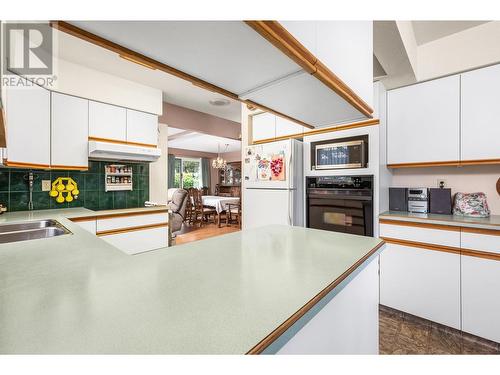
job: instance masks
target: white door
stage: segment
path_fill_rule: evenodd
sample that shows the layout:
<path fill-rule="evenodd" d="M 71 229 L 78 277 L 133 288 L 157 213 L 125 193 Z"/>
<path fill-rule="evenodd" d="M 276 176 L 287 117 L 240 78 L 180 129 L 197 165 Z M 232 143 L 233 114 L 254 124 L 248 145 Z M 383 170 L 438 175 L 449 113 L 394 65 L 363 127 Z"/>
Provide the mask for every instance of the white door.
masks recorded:
<path fill-rule="evenodd" d="M 500 342 L 500 326 L 499 322 L 500 312 L 500 261 L 467 256 L 462 256 L 462 327 L 463 331 L 494 341 Z"/>
<path fill-rule="evenodd" d="M 7 155 L 7 165 L 48 168 L 50 164 L 50 92 L 47 90 L 19 77 L 19 81 L 25 86 L 6 86 L 6 94 L 5 103 L 6 111 Z"/>
<path fill-rule="evenodd" d="M 275 138 L 276 134 L 276 116 L 270 113 L 263 113 L 252 116 L 252 141 L 256 141 L 266 139 Z"/>
<path fill-rule="evenodd" d="M 245 150 L 245 157 L 243 163 L 244 178 L 243 187 L 248 188 L 279 189 L 286 189 L 294 187 L 292 157 L 292 144 L 293 140 L 285 140 L 247 147 Z M 277 165 L 276 159 L 282 159 Z M 276 175 L 280 170 L 280 174 Z"/>
<path fill-rule="evenodd" d="M 455 328 L 460 329 L 460 255 L 456 254 L 388 243 L 380 258 L 380 303 L 393 308 Z"/>
<path fill-rule="evenodd" d="M 462 115 L 462 126 L 461 141 L 462 146 L 461 159 L 466 160 L 500 159 L 500 120 L 498 114 L 498 105 L 500 102 L 500 65 L 493 66 L 465 73 L 461 75 Z"/>
<path fill-rule="evenodd" d="M 132 255 L 152 250 L 168 247 L 168 228 L 166 227 L 151 228 L 142 230 L 132 231 L 124 233 L 101 236 L 100 238 L 102 239 L 126 253 Z"/>
<path fill-rule="evenodd" d="M 460 140 L 459 136 L 460 124 L 460 77 L 457 75 L 388 91 L 387 96 L 387 110 L 388 164 L 432 162 L 458 161 L 460 157 L 459 152 Z"/>
<path fill-rule="evenodd" d="M 126 141 L 126 109 L 124 108 L 98 102 L 93 101 L 89 101 L 89 137 L 101 138 L 102 139 L 111 140 Z"/>
<path fill-rule="evenodd" d="M 144 145 L 157 146 L 158 142 L 158 117 L 152 114 L 128 109 L 126 110 L 127 122 L 127 142 L 138 143 Z"/>
<path fill-rule="evenodd" d="M 52 95 L 51 129 L 52 144 L 51 151 L 51 168 L 61 167 L 68 168 L 88 168 L 88 100 L 76 97 L 53 92 Z"/>
<path fill-rule="evenodd" d="M 304 132 L 305 128 L 302 126 L 292 121 L 277 116 L 276 119 L 276 137 L 292 135 L 293 134 L 299 134 Z"/>
<path fill-rule="evenodd" d="M 243 214 L 243 227 L 246 229 L 275 224 L 291 225 L 293 216 L 291 199 L 292 195 L 290 190 L 274 190 L 252 189 L 246 189 L 244 193 L 242 210 Z"/>

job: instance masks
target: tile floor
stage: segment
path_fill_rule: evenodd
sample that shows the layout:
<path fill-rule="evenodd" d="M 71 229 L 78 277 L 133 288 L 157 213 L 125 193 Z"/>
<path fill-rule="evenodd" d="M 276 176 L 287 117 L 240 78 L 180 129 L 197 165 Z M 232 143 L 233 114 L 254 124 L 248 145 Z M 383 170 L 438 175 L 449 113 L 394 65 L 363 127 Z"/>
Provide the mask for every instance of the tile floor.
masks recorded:
<path fill-rule="evenodd" d="M 380 327 L 379 336 L 379 348 L 380 354 L 500 354 L 500 344 L 485 340 L 433 322 L 380 305 L 380 310 L 379 323 Z"/>

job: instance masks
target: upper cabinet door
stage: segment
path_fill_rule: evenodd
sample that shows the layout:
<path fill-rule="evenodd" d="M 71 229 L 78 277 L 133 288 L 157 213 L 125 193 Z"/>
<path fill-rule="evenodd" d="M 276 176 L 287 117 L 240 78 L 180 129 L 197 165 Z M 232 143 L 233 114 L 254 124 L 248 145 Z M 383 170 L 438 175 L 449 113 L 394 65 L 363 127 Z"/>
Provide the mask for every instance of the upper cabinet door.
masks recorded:
<path fill-rule="evenodd" d="M 451 76 L 389 91 L 387 95 L 388 156 L 388 164 L 393 164 L 458 161 L 459 157 L 460 131 L 460 76 Z"/>
<path fill-rule="evenodd" d="M 462 147 L 461 158 L 466 161 L 471 160 L 500 159 L 500 119 L 498 115 L 498 106 L 500 102 L 500 65 L 490 67 L 469 72 L 461 75 L 462 105 Z"/>
<path fill-rule="evenodd" d="M 124 108 L 98 102 L 89 101 L 89 137 L 93 137 L 112 140 L 126 141 L 126 109 Z"/>
<path fill-rule="evenodd" d="M 271 139 L 276 137 L 276 116 L 272 114 L 268 113 L 263 113 L 252 116 L 252 141 L 256 141 L 266 139 Z"/>
<path fill-rule="evenodd" d="M 306 130 L 304 127 L 296 123 L 278 116 L 276 116 L 276 137 L 285 136 L 302 133 Z"/>
<path fill-rule="evenodd" d="M 43 88 L 33 84 L 24 79 L 19 79 L 26 86 L 7 87 L 5 104 L 6 108 L 7 150 L 7 165 L 18 166 L 24 166 L 36 168 L 48 168 L 50 163 L 50 92 Z"/>
<path fill-rule="evenodd" d="M 146 145 L 157 146 L 158 142 L 158 117 L 155 115 L 143 112 L 127 109 L 126 113 L 127 117 L 127 142 L 137 143 Z"/>
<path fill-rule="evenodd" d="M 52 111 L 51 115 L 52 119 L 51 130 L 52 143 L 51 166 L 53 168 L 59 167 L 80 169 L 88 167 L 88 137 L 89 101 L 81 98 L 53 92 L 52 95 Z"/>

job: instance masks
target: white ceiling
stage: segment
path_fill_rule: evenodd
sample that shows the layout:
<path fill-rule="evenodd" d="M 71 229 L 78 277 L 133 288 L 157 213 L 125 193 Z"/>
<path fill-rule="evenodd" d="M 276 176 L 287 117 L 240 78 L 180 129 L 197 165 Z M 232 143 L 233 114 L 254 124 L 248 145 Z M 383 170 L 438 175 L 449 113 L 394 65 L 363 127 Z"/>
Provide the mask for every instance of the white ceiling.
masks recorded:
<path fill-rule="evenodd" d="M 220 146 L 220 152 L 228 152 L 239 151 L 241 148 L 241 141 L 222 137 L 194 132 L 186 132 L 187 134 L 174 139 L 168 139 L 168 147 L 183 149 L 188 150 L 213 153 L 217 153 Z M 168 130 L 168 135 L 170 136 L 184 132 L 186 130 L 169 127 Z M 226 144 L 228 145 L 227 150 L 226 149 Z"/>
<path fill-rule="evenodd" d="M 413 28 L 417 45 L 421 45 L 468 29 L 485 23 L 490 21 L 453 21 L 449 20 L 447 21 L 412 21 Z"/>
<path fill-rule="evenodd" d="M 58 32 L 58 54 L 60 58 L 97 70 L 162 90 L 164 101 L 240 123 L 241 119 L 241 102 L 230 99 L 230 104 L 226 106 L 213 106 L 208 101 L 223 97 L 222 95 L 197 87 L 186 81 L 159 70 L 152 70 L 121 58 L 117 54 L 62 32 Z"/>

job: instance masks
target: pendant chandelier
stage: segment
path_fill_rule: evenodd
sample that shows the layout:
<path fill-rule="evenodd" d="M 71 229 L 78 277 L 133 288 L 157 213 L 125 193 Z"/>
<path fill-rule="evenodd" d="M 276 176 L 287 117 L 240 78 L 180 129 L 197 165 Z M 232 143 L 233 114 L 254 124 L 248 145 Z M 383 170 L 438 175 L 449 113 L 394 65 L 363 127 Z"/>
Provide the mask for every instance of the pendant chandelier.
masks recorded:
<path fill-rule="evenodd" d="M 224 169 L 227 167 L 227 163 L 226 160 L 223 159 L 220 154 L 220 143 L 218 146 L 218 151 L 217 158 L 213 160 L 212 165 L 213 168 L 218 169 Z M 227 144 L 226 143 L 224 152 L 226 152 L 228 148 L 229 144 Z"/>

